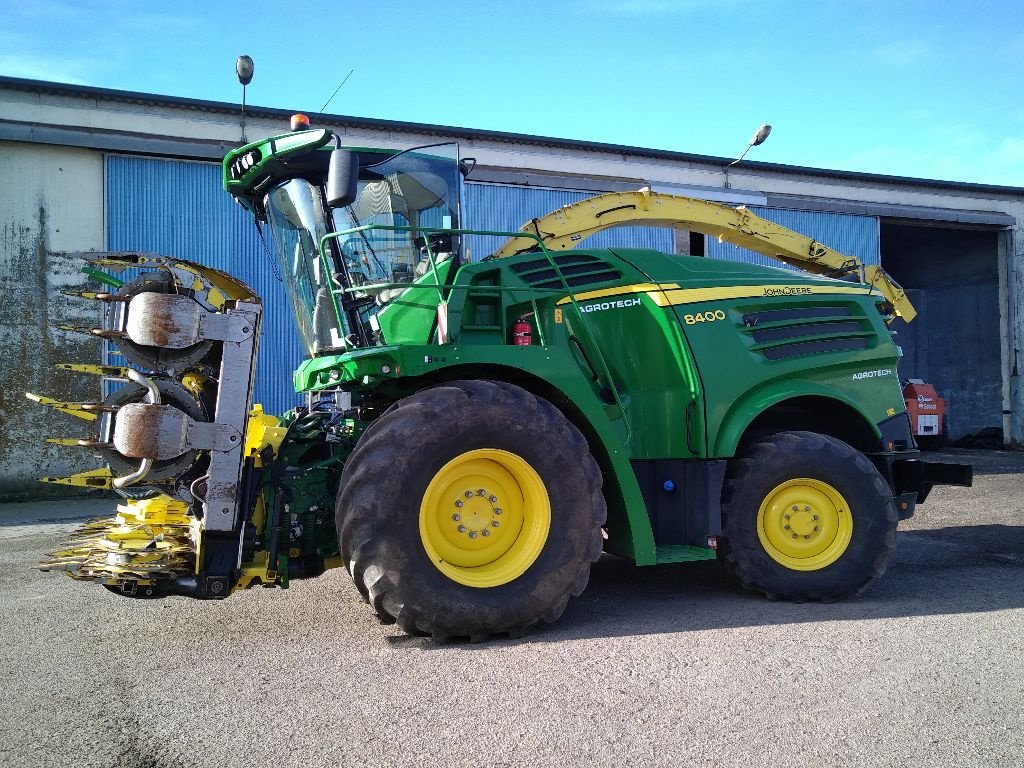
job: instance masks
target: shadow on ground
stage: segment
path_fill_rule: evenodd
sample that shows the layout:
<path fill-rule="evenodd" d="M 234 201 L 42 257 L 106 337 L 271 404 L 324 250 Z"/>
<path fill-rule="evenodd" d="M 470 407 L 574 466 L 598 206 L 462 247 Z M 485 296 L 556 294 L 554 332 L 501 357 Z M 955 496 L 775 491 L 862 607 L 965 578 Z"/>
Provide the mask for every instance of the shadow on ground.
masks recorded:
<path fill-rule="evenodd" d="M 940 450 L 930 451 L 922 451 L 921 459 L 932 462 L 968 464 L 972 466 L 975 475 L 1016 474 L 1024 472 L 1024 451 L 945 448 Z"/>
<path fill-rule="evenodd" d="M 831 621 L 850 621 L 997 611 L 1024 607 L 1024 526 L 982 525 L 899 532 L 896 552 L 886 573 L 859 597 L 833 604 L 774 602 L 743 590 L 717 562 L 710 561 L 639 568 L 626 560 L 605 556 L 594 566 L 586 593 L 571 603 L 557 624 L 533 632 L 523 641 L 501 640 L 496 642 L 563 642 L 568 640 Z M 423 639 L 403 636 L 389 638 L 396 644 L 417 644 L 426 650 L 439 647 Z"/>

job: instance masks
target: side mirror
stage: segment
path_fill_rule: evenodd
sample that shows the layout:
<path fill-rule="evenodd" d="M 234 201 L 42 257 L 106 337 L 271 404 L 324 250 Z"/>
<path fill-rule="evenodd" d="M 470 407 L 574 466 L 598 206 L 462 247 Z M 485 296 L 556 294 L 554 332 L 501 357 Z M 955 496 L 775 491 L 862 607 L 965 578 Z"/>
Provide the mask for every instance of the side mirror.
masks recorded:
<path fill-rule="evenodd" d="M 359 172 L 359 159 L 357 154 L 345 149 L 334 149 L 331 153 L 327 183 L 327 203 L 332 207 L 342 207 L 350 204 L 355 201 L 357 194 L 357 187 Z"/>

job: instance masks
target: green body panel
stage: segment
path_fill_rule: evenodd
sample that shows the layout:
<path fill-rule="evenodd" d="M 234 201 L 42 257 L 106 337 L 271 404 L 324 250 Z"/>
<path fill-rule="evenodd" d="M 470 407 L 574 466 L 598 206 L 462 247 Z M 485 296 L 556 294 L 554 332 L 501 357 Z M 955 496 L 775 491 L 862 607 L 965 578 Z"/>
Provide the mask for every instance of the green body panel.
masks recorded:
<path fill-rule="evenodd" d="M 254 210 L 247 196 L 240 193 L 250 190 L 255 183 L 264 176 L 274 174 L 277 162 L 288 157 L 324 147 L 331 141 L 332 133 L 326 129 L 315 129 L 272 137 L 245 145 L 229 152 L 222 163 L 222 176 L 224 189 L 235 196 L 248 210 Z M 244 164 L 236 163 L 244 159 L 251 161 Z"/>
<path fill-rule="evenodd" d="M 707 457 L 732 457 L 744 430 L 756 416 L 773 405 L 795 397 L 816 396 L 839 401 L 861 413 L 877 436 L 879 422 L 906 409 L 897 377 L 898 352 L 882 316 L 874 306 L 882 298 L 869 292 L 806 294 L 792 291 L 810 288 L 856 290 L 856 285 L 779 269 L 666 255 L 648 251 L 617 251 L 641 266 L 652 282 L 679 284 L 683 290 L 718 289 L 749 285 L 762 288 L 761 295 L 741 298 L 716 298 L 673 304 L 674 314 L 699 366 L 702 389 L 715 395 L 705 400 Z M 795 348 L 794 344 L 820 350 L 773 360 L 764 354 Z M 808 316 L 766 322 L 764 316 L 794 310 Z M 757 343 L 755 333 L 776 334 L 776 343 Z M 866 345 L 853 351 L 831 348 L 845 343 Z M 744 319 L 762 313 L 755 325 L 746 325 Z M 855 379 L 855 374 L 880 374 L 884 374 Z M 698 320 L 710 312 L 716 319 Z"/>
<path fill-rule="evenodd" d="M 768 407 L 795 397 L 815 396 L 846 405 L 864 417 L 865 427 L 878 436 L 877 423 L 904 409 L 895 371 L 898 353 L 867 287 L 767 268 L 719 263 L 646 251 L 603 251 L 571 254 L 593 258 L 615 279 L 593 282 L 579 289 L 574 303 L 566 290 L 529 284 L 545 254 L 532 254 L 463 266 L 448 287 L 448 343 L 438 344 L 432 335 L 437 311 L 427 297 L 436 295 L 436 286 L 409 289 L 408 295 L 422 294 L 380 327 L 386 339 L 429 339 L 435 343 L 390 344 L 307 361 L 294 375 L 297 392 L 339 387 L 393 401 L 435 383 L 458 378 L 493 378 L 514 382 L 545 396 L 563 410 L 588 437 L 604 471 L 611 520 L 608 550 L 645 564 L 695 558 L 694 553 L 670 546 L 657 547 L 631 460 L 728 458 L 733 455 L 745 428 Z M 786 332 L 804 321 L 789 320 L 746 326 L 743 319 L 759 312 L 821 309 L 845 313 L 823 324 L 838 323 L 842 333 L 821 332 L 797 339 L 798 343 L 818 344 L 824 338 L 865 339 L 866 348 L 849 351 L 817 351 L 769 361 L 763 352 L 774 345 L 756 342 L 753 331 Z M 733 288 L 753 295 L 743 298 L 680 301 L 678 291 Z M 532 325 L 532 346 L 514 346 L 512 325 L 522 317 Z M 724 318 L 687 324 L 686 315 L 719 311 Z M 889 373 L 854 379 L 864 371 Z M 794 291 L 778 293 L 778 286 L 790 286 Z"/>
<path fill-rule="evenodd" d="M 607 543 L 608 551 L 628 557 L 643 565 L 657 563 L 655 544 L 643 498 L 632 472 L 623 442 L 624 426 L 617 409 L 602 402 L 580 373 L 576 361 L 562 349 L 536 346 L 447 345 L 410 345 L 377 347 L 340 355 L 307 360 L 295 373 L 295 386 L 298 391 L 343 387 L 357 393 L 373 392 L 388 399 L 398 399 L 425 387 L 448 380 L 482 378 L 511 381 L 543 394 L 566 414 L 588 438 L 605 477 L 621 479 L 605 485 L 611 537 Z"/>
<path fill-rule="evenodd" d="M 407 289 L 400 295 L 387 304 L 376 316 L 383 342 L 387 344 L 424 344 L 428 342 L 436 320 L 438 304 L 443 300 L 443 285 L 448 279 L 453 261 L 449 259 L 434 266 L 413 281 L 413 289 Z"/>
<path fill-rule="evenodd" d="M 305 362 L 293 375 L 296 392 L 343 389 L 353 393 L 353 402 L 379 409 L 422 388 L 457 379 L 485 378 L 509 381 L 543 396 L 563 411 L 586 436 L 602 469 L 610 516 L 608 550 L 646 564 L 713 557 L 712 550 L 656 541 L 632 460 L 708 460 L 732 458 L 750 425 L 766 410 L 789 401 L 814 404 L 824 419 L 832 409 L 859 423 L 859 433 L 881 438 L 879 424 L 905 410 L 895 371 L 899 355 L 877 306 L 883 299 L 868 286 L 776 269 L 634 249 L 547 252 L 539 243 L 535 252 L 462 266 L 451 275 L 454 259 L 433 266 L 412 282 L 333 290 L 339 304 L 346 295 L 362 296 L 361 312 L 373 312 L 373 346 L 332 351 Z M 224 187 L 255 213 L 254 188 L 297 174 L 319 185 L 324 166 L 302 154 L 327 152 L 332 135 L 325 131 L 306 131 L 257 142 L 233 151 L 224 161 Z M 319 247 L 327 270 L 327 242 L 346 233 L 323 236 Z M 526 323 L 531 345 L 516 346 Z"/>

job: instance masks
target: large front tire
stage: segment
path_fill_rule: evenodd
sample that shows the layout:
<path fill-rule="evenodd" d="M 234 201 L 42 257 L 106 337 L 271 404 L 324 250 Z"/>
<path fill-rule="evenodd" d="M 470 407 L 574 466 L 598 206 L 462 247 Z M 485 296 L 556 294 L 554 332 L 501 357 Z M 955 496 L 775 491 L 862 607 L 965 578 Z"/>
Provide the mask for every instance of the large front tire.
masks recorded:
<path fill-rule="evenodd" d="M 606 511 L 600 471 L 582 434 L 550 403 L 516 386 L 491 381 L 459 381 L 419 392 L 393 406 L 368 429 L 346 463 L 339 490 L 336 517 L 341 553 L 357 586 L 385 623 L 397 622 L 407 633 L 431 635 L 439 641 L 464 636 L 477 641 L 497 632 L 520 635 L 542 621 L 553 622 L 561 615 L 569 598 L 580 594 L 588 583 L 590 564 L 600 556 Z"/>
<path fill-rule="evenodd" d="M 784 432 L 756 441 L 731 463 L 723 492 L 723 543 L 719 552 L 725 564 L 746 588 L 781 599 L 832 601 L 856 595 L 884 572 L 894 547 L 898 515 L 890 487 L 866 456 L 840 440 L 811 432 Z"/>

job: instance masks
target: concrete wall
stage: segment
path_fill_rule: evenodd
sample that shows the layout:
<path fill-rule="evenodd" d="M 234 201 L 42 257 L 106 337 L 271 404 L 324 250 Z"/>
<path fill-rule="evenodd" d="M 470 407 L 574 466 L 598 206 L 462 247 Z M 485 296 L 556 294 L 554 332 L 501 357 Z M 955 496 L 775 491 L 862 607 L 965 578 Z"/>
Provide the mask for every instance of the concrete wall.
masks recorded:
<path fill-rule="evenodd" d="M 99 341 L 55 329 L 56 324 L 93 327 L 99 322 L 98 304 L 66 298 L 60 291 L 84 286 L 84 277 L 79 271 L 81 262 L 69 253 L 103 248 L 103 158 L 101 152 L 0 141 L 0 367 L 0 499 L 61 493 L 59 486 L 45 486 L 33 481 L 37 476 L 65 474 L 100 465 L 95 460 L 72 449 L 45 444 L 45 436 L 88 436 L 86 423 L 32 403 L 25 398 L 25 391 L 71 400 L 94 400 L 99 390 L 97 380 L 54 370 L 53 364 L 61 362 L 99 362 Z"/>

